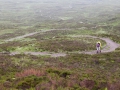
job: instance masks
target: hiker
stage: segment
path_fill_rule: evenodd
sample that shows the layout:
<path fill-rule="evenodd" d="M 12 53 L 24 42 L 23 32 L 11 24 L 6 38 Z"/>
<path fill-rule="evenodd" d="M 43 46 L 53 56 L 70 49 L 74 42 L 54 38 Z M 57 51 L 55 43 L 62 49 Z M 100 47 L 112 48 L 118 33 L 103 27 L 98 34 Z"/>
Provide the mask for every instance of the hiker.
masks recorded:
<path fill-rule="evenodd" d="M 100 46 L 101 48 L 101 43 L 99 42 L 98 41 L 96 45 L 97 53 L 101 52 Z"/>

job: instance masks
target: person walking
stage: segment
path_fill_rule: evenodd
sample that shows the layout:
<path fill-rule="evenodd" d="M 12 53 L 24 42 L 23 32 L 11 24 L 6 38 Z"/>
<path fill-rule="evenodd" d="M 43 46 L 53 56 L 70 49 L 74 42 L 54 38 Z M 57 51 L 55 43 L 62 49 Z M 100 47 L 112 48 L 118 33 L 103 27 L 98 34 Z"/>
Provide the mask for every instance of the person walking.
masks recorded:
<path fill-rule="evenodd" d="M 99 53 L 100 52 L 101 54 L 101 43 L 99 42 L 98 41 L 96 45 L 97 53 Z"/>

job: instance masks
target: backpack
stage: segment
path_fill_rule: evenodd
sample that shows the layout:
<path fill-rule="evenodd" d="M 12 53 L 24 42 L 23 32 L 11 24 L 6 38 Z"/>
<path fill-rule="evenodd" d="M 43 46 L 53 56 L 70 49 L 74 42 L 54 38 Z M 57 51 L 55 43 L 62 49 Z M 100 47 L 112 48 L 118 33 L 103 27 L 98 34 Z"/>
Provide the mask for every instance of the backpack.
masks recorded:
<path fill-rule="evenodd" d="M 100 47 L 100 43 L 96 43 L 98 44 L 95 46 Z"/>

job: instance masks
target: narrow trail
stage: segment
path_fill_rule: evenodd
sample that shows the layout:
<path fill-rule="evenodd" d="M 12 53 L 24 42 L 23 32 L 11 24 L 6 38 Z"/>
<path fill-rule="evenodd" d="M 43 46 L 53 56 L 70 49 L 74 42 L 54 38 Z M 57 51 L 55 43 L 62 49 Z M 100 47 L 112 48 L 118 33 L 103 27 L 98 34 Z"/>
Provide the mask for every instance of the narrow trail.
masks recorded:
<path fill-rule="evenodd" d="M 80 36 L 82 35 L 78 35 L 74 36 L 70 36 L 73 37 L 87 37 L 94 38 L 98 38 L 105 41 L 106 42 L 106 46 L 102 49 L 102 53 L 112 52 L 113 51 L 120 46 L 120 44 L 118 44 L 112 41 L 111 39 L 107 38 L 95 37 L 97 36 L 84 35 Z M 67 54 L 63 52 L 64 53 L 60 53 L 48 52 L 24 52 L 24 54 L 37 55 L 48 55 L 52 57 L 58 57 L 62 56 L 63 57 L 67 55 Z M 44 30 L 37 32 L 35 32 L 20 36 L 6 40 L 4 41 L 6 42 L 13 41 L 17 39 L 20 39 L 30 36 L 40 33 L 43 33 L 48 31 L 57 30 L 55 29 L 49 29 L 51 30 L 47 30 L 43 31 Z M 76 52 L 69 52 L 72 53 L 76 53 L 83 54 L 81 53 L 86 54 L 92 54 L 90 55 L 96 54 L 96 50 L 92 50 L 90 51 L 82 51 L 78 52 L 80 51 Z M 10 55 L 13 55 L 20 54 L 20 52 L 10 52 L 9 56 Z M 61 30 L 67 30 L 65 29 L 58 29 Z M 69 28 L 68 30 L 70 30 Z"/>
<path fill-rule="evenodd" d="M 10 39 L 4 40 L 4 42 L 7 42 L 16 40 L 24 38 L 30 36 L 40 33 L 44 33 L 48 31 L 61 30 L 72 30 L 70 29 L 45 29 L 47 30 L 43 30 L 36 32 L 29 33 L 24 35 L 15 37 Z"/>
<path fill-rule="evenodd" d="M 111 52 L 115 50 L 116 48 L 120 47 L 120 44 L 118 44 L 110 39 L 108 38 L 103 38 L 94 36 L 86 35 L 81 36 L 83 37 L 87 37 L 94 38 L 98 38 L 105 41 L 106 42 L 106 46 L 101 50 L 103 54 L 104 53 Z M 96 54 L 96 50 L 92 50 L 90 51 L 86 51 L 78 52 L 79 54 L 81 53 L 88 54 L 92 54 L 90 55 Z M 79 34 L 78 36 L 74 36 L 77 37 L 81 37 Z"/>
<path fill-rule="evenodd" d="M 39 55 L 44 56 L 57 57 L 63 57 L 67 55 L 66 53 L 60 53 L 48 52 L 24 52 L 24 54 L 29 55 L 35 55 L 35 56 Z M 9 56 L 10 55 L 13 55 L 11 56 L 18 54 L 22 54 L 19 52 L 10 52 Z"/>

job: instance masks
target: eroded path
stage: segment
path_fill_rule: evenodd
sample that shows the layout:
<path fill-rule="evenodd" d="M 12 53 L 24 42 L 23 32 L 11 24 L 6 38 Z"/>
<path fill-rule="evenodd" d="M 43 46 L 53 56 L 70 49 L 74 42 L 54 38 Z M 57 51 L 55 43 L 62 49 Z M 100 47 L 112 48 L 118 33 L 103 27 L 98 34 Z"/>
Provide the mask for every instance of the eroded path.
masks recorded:
<path fill-rule="evenodd" d="M 15 37 L 10 39 L 4 40 L 4 42 L 7 42 L 16 40 L 24 38 L 30 36 L 40 33 L 44 33 L 48 31 L 61 30 L 72 30 L 70 29 L 45 29 L 47 30 L 43 30 L 36 32 L 30 33 L 23 35 Z"/>
<path fill-rule="evenodd" d="M 118 44 L 112 41 L 111 39 L 107 38 L 103 38 L 94 36 L 84 35 L 80 36 L 82 35 L 79 35 L 75 36 L 70 36 L 73 37 L 87 37 L 94 38 L 98 38 L 105 41 L 106 42 L 106 46 L 102 49 L 102 53 L 112 52 L 113 51 L 120 46 L 120 44 Z M 24 52 L 24 54 L 39 55 L 50 55 L 48 56 L 55 57 L 66 56 L 67 54 L 63 52 L 64 53 L 60 53 L 48 52 Z M 50 29 L 52 30 L 48 30 L 36 32 L 31 33 L 21 36 L 20 36 L 6 40 L 5 41 L 5 42 L 14 41 L 14 40 L 23 38 L 34 35 L 40 33 L 54 30 L 56 29 Z M 69 52 L 72 53 L 76 53 L 83 54 L 81 53 L 88 54 L 92 54 L 90 55 L 95 54 L 96 54 L 96 50 L 91 50 L 93 51 L 89 51 L 75 52 Z M 20 52 L 11 52 L 10 55 L 13 55 L 20 54 Z M 63 29 L 61 30 L 65 30 L 67 29 Z"/>
<path fill-rule="evenodd" d="M 87 37 L 94 38 L 98 38 L 105 41 L 106 42 L 106 46 L 101 50 L 103 54 L 104 53 L 111 52 L 115 50 L 116 48 L 120 47 L 120 44 L 118 44 L 110 39 L 108 38 L 103 38 L 94 36 L 86 35 L 81 36 L 79 35 L 74 37 Z M 93 51 L 88 51 L 78 52 L 78 53 L 91 54 L 96 54 L 96 50 L 91 50 Z"/>

